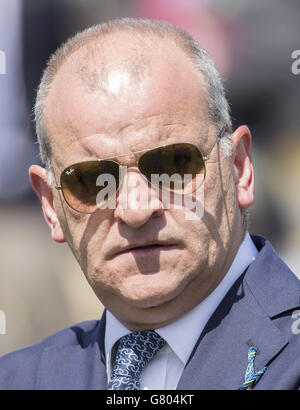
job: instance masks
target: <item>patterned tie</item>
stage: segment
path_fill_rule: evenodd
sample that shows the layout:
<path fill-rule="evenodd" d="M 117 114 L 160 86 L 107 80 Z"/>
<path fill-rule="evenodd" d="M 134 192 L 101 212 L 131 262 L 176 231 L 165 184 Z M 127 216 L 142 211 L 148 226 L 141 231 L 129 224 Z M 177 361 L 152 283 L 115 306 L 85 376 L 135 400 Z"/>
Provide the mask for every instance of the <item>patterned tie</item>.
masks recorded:
<path fill-rule="evenodd" d="M 112 374 L 110 382 L 108 383 L 107 390 L 140 390 L 140 385 L 139 378 L 141 372 L 146 365 L 163 346 L 166 342 L 154 331 L 149 331 L 133 332 L 121 338 L 120 341 Z"/>

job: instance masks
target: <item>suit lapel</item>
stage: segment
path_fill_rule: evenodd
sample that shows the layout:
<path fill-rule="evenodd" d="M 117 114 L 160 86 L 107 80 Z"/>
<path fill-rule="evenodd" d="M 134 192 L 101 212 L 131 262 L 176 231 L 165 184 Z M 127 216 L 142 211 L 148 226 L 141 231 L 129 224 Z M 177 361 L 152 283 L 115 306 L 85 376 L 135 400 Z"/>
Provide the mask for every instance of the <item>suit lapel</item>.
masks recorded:
<path fill-rule="evenodd" d="M 105 390 L 107 385 L 107 381 L 105 363 L 104 338 L 105 332 L 105 313 L 95 329 L 91 332 L 85 335 L 79 343 L 71 346 L 67 345 L 62 347 L 49 347 L 44 349 L 41 356 L 38 375 L 37 376 L 38 383 L 36 388 L 40 390 Z"/>
<path fill-rule="evenodd" d="M 267 364 L 287 345 L 288 340 L 274 323 L 272 317 L 299 305 L 299 291 L 295 284 L 293 275 L 278 257 L 268 243 L 248 269 L 237 281 L 225 297 L 208 322 L 199 339 L 180 379 L 177 389 L 239 389 L 243 383 L 247 365 L 247 357 L 249 346 L 254 345 L 258 350 L 254 364 L 256 372 Z M 281 288 L 291 281 L 287 289 L 288 299 Z M 267 370 L 263 377 L 267 377 Z"/>

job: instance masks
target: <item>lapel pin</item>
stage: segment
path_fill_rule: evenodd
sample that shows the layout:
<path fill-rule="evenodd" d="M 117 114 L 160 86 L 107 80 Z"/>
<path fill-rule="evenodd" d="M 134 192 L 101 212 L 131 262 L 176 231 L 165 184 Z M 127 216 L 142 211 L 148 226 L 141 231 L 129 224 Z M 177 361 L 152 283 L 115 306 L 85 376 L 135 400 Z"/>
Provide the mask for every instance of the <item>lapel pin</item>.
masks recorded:
<path fill-rule="evenodd" d="M 248 351 L 248 361 L 247 368 L 245 373 L 244 382 L 240 388 L 240 390 L 251 390 L 260 377 L 263 375 L 267 368 L 267 366 L 263 367 L 260 371 L 255 372 L 254 366 L 254 362 L 257 352 L 258 354 L 258 349 L 254 346 L 250 346 L 250 347 Z"/>

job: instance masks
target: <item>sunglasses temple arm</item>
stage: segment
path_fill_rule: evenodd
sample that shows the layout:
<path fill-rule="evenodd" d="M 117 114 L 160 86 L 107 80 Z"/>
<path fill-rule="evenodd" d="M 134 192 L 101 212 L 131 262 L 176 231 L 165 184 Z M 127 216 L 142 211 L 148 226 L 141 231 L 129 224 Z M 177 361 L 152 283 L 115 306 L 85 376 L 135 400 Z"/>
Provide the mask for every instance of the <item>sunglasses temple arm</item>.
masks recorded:
<path fill-rule="evenodd" d="M 55 185 L 55 189 L 60 190 L 62 190 L 62 186 L 57 184 L 56 178 L 54 174 Z"/>
<path fill-rule="evenodd" d="M 210 157 L 212 152 L 217 144 L 218 144 L 225 134 L 226 133 L 226 129 L 224 127 L 220 132 L 214 144 L 209 153 L 205 156 L 203 158 L 204 161 L 209 160 Z"/>
<path fill-rule="evenodd" d="M 52 164 L 50 170 L 47 171 L 50 172 L 51 172 L 54 178 L 55 186 L 54 184 L 55 188 L 55 189 L 60 190 L 62 190 L 62 188 L 59 184 L 58 186 L 56 178 L 54 171 L 52 167 Z"/>

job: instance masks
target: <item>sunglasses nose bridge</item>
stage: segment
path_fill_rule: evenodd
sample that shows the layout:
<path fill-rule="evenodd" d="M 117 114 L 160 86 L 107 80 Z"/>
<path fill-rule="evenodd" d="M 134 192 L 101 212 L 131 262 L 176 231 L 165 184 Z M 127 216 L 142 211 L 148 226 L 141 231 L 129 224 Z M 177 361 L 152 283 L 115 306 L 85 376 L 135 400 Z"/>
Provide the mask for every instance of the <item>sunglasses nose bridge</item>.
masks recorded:
<path fill-rule="evenodd" d="M 149 205 L 157 196 L 157 190 L 154 192 L 152 192 L 154 188 L 148 180 L 147 178 L 136 165 L 128 167 L 126 166 L 122 166 L 121 173 L 120 183 L 118 191 L 118 198 L 117 202 L 121 208 L 130 208 L 135 209 L 139 208 L 147 209 L 151 206 Z"/>
<path fill-rule="evenodd" d="M 144 184 L 149 182 L 146 177 L 141 171 L 138 167 L 138 164 L 137 164 L 133 166 L 128 166 L 120 165 L 120 179 L 119 194 L 124 187 L 128 188 L 137 188 L 140 186 L 139 181 L 142 180 Z"/>

